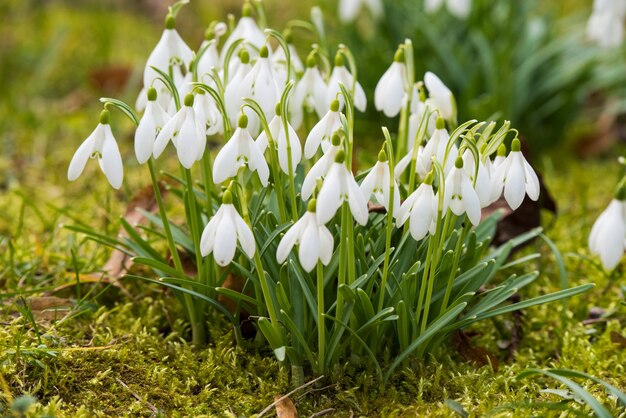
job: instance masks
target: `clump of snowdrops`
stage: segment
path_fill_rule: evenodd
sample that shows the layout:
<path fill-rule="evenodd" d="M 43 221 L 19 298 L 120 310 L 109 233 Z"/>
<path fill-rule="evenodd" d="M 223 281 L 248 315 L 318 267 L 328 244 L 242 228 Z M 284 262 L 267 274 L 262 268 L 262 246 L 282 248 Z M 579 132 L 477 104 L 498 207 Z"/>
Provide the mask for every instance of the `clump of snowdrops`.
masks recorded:
<path fill-rule="evenodd" d="M 157 278 L 132 276 L 171 288 L 184 308 L 195 345 L 207 343 L 207 324 L 221 314 L 232 323 L 238 343 L 242 343 L 241 312 L 250 314 L 256 325 L 258 342 L 269 345 L 277 359 L 290 367 L 297 382 L 307 373 L 331 374 L 348 361 L 374 371 L 382 382 L 411 356 L 421 358 L 441 345 L 451 333 L 483 319 L 584 292 L 587 285 L 511 304 L 509 298 L 539 275 L 534 272 L 491 283 L 496 275 L 519 262 L 506 262 L 512 248 L 540 234 L 536 229 L 499 247 L 490 247 L 499 214 L 482 218 L 482 210 L 502 195 L 514 210 L 526 196 L 536 200 L 540 194 L 537 176 L 522 154 L 516 131 L 507 123 L 500 125 L 470 120 L 457 126 L 454 95 L 434 73 L 426 73 L 423 82 L 415 80 L 412 43 L 408 40 L 398 47 L 395 57 L 376 88 L 374 106 L 390 118 L 400 117 L 396 134 L 384 128 L 371 136 L 381 138 L 375 165 L 355 175 L 352 169 L 363 165 L 353 158 L 360 139 L 354 136 L 355 114 L 368 106 L 350 49 L 340 44 L 334 56 L 315 43 L 302 62 L 291 40 L 298 31 L 308 31 L 326 40 L 319 9 L 314 9 L 312 22 L 291 22 L 283 32 L 258 27 L 253 15 L 263 13 L 261 2 L 245 3 L 237 24 L 212 23 L 196 53 L 184 42 L 175 29 L 175 18 L 184 1 L 171 6 L 162 37 L 147 60 L 136 110 L 121 101 L 105 98 L 99 125 L 77 150 L 68 169 L 68 179 L 76 180 L 90 158 L 96 159 L 112 187 L 119 188 L 123 180 L 123 162 L 111 129 L 112 110 L 119 110 L 136 124 L 135 147 L 137 161 L 147 165 L 158 206 L 158 215 L 146 214 L 152 225 L 137 228 L 122 220 L 127 237 L 108 237 L 87 228 L 76 228 L 96 240 L 133 255 L 135 264 L 148 266 Z M 180 174 L 166 174 L 174 184 L 165 202 L 158 181 L 157 162 L 174 154 L 180 164 Z M 229 276 L 241 279 L 241 288 L 223 285 Z M 184 206 L 184 220 L 171 216 L 171 208 Z M 217 151 L 206 145 L 209 138 L 222 144 Z M 193 270 L 183 264 L 183 255 L 195 261 Z"/>

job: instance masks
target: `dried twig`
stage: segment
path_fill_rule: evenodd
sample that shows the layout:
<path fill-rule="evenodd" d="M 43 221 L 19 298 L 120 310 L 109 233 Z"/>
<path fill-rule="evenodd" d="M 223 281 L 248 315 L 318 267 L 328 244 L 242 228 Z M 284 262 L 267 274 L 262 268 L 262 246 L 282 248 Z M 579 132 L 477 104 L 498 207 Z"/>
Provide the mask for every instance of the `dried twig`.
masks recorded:
<path fill-rule="evenodd" d="M 257 415 L 257 418 L 261 417 L 268 412 L 279 403 L 281 402 L 298 391 L 303 389 L 315 383 L 325 377 L 322 375 L 296 388 L 290 392 L 283 396 L 277 399 L 271 404 L 269 405 Z"/>
<path fill-rule="evenodd" d="M 145 400 L 136 393 L 130 389 L 131 388 L 120 379 L 116 377 L 115 376 L 115 380 L 126 389 L 130 392 L 130 394 L 142 403 L 146 405 L 153 413 L 153 415 L 157 415 L 159 414 L 159 410 L 154 405 L 149 402 Z"/>

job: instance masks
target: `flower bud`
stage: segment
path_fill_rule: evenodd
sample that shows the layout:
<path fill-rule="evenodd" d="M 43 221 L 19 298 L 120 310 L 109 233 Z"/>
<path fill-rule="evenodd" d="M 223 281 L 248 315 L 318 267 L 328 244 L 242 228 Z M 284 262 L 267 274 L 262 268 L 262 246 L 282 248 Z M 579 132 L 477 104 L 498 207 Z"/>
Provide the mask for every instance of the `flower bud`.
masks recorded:
<path fill-rule="evenodd" d="M 269 50 L 267 46 L 265 45 L 264 44 L 261 48 L 259 53 L 261 58 L 268 58 L 269 54 Z"/>
<path fill-rule="evenodd" d="M 439 117 L 438 117 L 436 121 L 436 129 L 444 129 L 445 127 L 445 120 L 443 118 Z"/>
<path fill-rule="evenodd" d="M 151 87 L 150 87 L 147 92 L 147 95 L 148 101 L 155 101 L 157 98 L 157 92 L 155 88 Z"/>
<path fill-rule="evenodd" d="M 232 204 L 233 200 L 232 192 L 228 189 L 224 192 L 222 199 L 222 203 L 225 204 Z"/>
<path fill-rule="evenodd" d="M 519 139 L 517 138 L 515 138 L 512 142 L 511 147 L 511 151 L 513 152 L 517 152 L 521 151 L 521 143 Z"/>
<path fill-rule="evenodd" d="M 345 66 L 344 61 L 343 55 L 339 52 L 335 55 L 334 64 L 337 67 Z"/>
<path fill-rule="evenodd" d="M 341 138 L 339 134 L 336 131 L 332 136 L 331 140 L 331 144 L 334 146 L 339 146 L 341 142 Z"/>
<path fill-rule="evenodd" d="M 336 112 L 339 110 L 340 104 L 338 100 L 336 99 L 334 99 L 330 104 L 330 109 L 332 112 Z"/>
<path fill-rule="evenodd" d="M 399 47 L 394 56 L 394 62 L 403 63 L 404 63 L 405 59 L 404 49 L 401 47 L 400 49 Z"/>
<path fill-rule="evenodd" d="M 341 150 L 339 150 L 335 156 L 335 162 L 338 163 L 344 163 L 345 159 L 345 151 Z"/>
<path fill-rule="evenodd" d="M 378 161 L 382 163 L 388 161 L 388 157 L 387 154 L 384 149 L 381 149 L 379 153 L 378 154 Z"/>
<path fill-rule="evenodd" d="M 238 127 L 243 129 L 247 128 L 248 124 L 248 116 L 242 113 L 238 120 Z"/>
<path fill-rule="evenodd" d="M 193 94 L 187 94 L 185 97 L 184 101 L 184 105 L 188 107 L 192 107 L 194 103 L 194 98 Z"/>
<path fill-rule="evenodd" d="M 464 164 L 463 160 L 461 156 L 458 156 L 455 161 L 455 166 L 458 170 L 459 169 L 463 168 Z"/>
<path fill-rule="evenodd" d="M 313 198 L 309 200 L 307 208 L 307 211 L 315 213 L 316 211 L 316 200 L 317 199 Z"/>
<path fill-rule="evenodd" d="M 249 52 L 245 49 L 241 49 L 239 53 L 239 57 L 242 64 L 248 64 L 250 61 L 250 56 Z"/>
<path fill-rule="evenodd" d="M 175 18 L 173 15 L 169 14 L 166 16 L 165 23 L 165 28 L 169 30 L 171 30 L 175 28 Z"/>
<path fill-rule="evenodd" d="M 100 114 L 100 124 L 107 125 L 105 124 L 109 124 L 109 120 L 110 112 L 106 109 L 104 109 Z"/>
<path fill-rule="evenodd" d="M 423 183 L 427 185 L 432 185 L 434 180 L 433 171 L 431 170 L 425 177 Z"/>
<path fill-rule="evenodd" d="M 243 6 L 242 7 L 242 17 L 250 17 L 252 14 L 252 7 L 249 2 L 245 2 Z"/>
<path fill-rule="evenodd" d="M 497 152 L 497 156 L 502 157 L 506 157 L 507 151 L 506 145 L 503 143 L 498 147 Z"/>

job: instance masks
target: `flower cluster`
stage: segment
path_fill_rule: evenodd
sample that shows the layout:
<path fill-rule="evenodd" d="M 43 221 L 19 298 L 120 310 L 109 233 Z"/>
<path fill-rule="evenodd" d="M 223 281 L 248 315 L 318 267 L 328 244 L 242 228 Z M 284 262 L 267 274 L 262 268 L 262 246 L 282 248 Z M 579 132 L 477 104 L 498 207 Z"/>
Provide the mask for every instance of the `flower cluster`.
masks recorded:
<path fill-rule="evenodd" d="M 135 103 L 141 117 L 127 104 L 108 98 L 98 126 L 78 149 L 68 168 L 68 180 L 76 180 L 90 157 L 96 158 L 113 188 L 122 187 L 122 159 L 109 125 L 109 109 L 119 109 L 136 123 L 135 150 L 137 161 L 149 167 L 160 217 L 150 219 L 162 230 L 142 229 L 155 239 L 144 239 L 142 233 L 132 233 L 118 244 L 141 257 L 136 258 L 160 276 L 163 284 L 176 291 L 191 324 L 194 343 L 205 342 L 206 306 L 220 310 L 238 327 L 238 317 L 218 302 L 217 293 L 236 300 L 237 312 L 244 307 L 258 318 L 257 325 L 279 360 L 301 367 L 305 362 L 321 374 L 338 363 L 346 351 L 372 356 L 391 351 L 398 356 L 388 373 L 418 346 L 420 355 L 454 329 L 497 314 L 496 304 L 474 306 L 471 315 L 459 320 L 460 313 L 468 306 L 468 298 L 493 277 L 510 251 L 511 245 L 491 251 L 488 244 L 495 229 L 495 215 L 484 221 L 481 210 L 502 196 L 513 210 L 519 207 L 526 195 L 535 201 L 539 195 L 539 179 L 522 154 L 520 141 L 508 122 L 496 130 L 496 123 L 469 121 L 457 126 L 455 95 L 435 74 L 428 72 L 416 82 L 411 40 L 400 45 L 388 70 L 382 76 L 374 92 L 374 107 L 389 117 L 401 116 L 397 137 L 382 128 L 384 141 L 372 167 L 355 176 L 355 111 L 366 111 L 367 101 L 350 49 L 340 44 L 334 57 L 315 43 L 303 62 L 292 42 L 293 26 L 280 33 L 271 29 L 261 30 L 253 17 L 254 7 L 262 7 L 261 2 L 244 3 L 240 20 L 229 30 L 222 22 L 212 23 L 196 53 L 177 34 L 174 21 L 181 2 L 170 9 L 161 39 L 145 64 L 143 89 Z M 155 162 L 172 143 L 182 170 L 171 195 L 184 202 L 184 227 L 170 220 L 156 179 Z M 223 288 L 226 272 L 246 278 L 242 292 Z M 491 296 L 507 300 L 498 294 L 531 282 L 534 276 L 523 276 L 496 290 Z M 181 250 L 196 258 L 193 275 L 181 264 Z M 165 237 L 172 263 L 152 244 Z M 207 142 L 224 142 L 215 153 Z M 399 326 L 383 326 L 381 322 L 398 320 Z M 465 272 L 469 282 L 455 282 Z M 575 289 L 558 297 L 570 296 L 583 290 Z M 437 338 L 423 340 L 424 331 Z M 316 341 L 317 355 L 308 347 Z M 312 22 L 311 31 L 323 27 Z M 365 1 L 372 8 L 377 2 Z M 381 210 L 370 210 L 377 203 Z"/>
<path fill-rule="evenodd" d="M 618 47 L 622 44 L 624 36 L 624 26 L 626 18 L 626 0 L 594 0 L 593 11 L 587 23 L 587 34 L 588 38 L 604 48 L 614 48 Z"/>
<path fill-rule="evenodd" d="M 626 177 L 620 183 L 617 188 L 613 199 L 608 206 L 601 214 L 593 225 L 589 238 L 589 247 L 593 255 L 598 255 L 605 269 L 610 271 L 616 268 L 620 261 L 626 250 Z"/>

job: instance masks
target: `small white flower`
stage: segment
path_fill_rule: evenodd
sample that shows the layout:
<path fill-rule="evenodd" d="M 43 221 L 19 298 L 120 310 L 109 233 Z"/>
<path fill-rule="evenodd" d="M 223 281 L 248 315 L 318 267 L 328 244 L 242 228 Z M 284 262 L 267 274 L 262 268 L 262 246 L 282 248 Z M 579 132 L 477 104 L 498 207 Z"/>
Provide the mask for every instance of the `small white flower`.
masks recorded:
<path fill-rule="evenodd" d="M 72 159 L 68 168 L 68 180 L 73 181 L 77 179 L 83 171 L 89 158 L 97 158 L 102 171 L 112 187 L 118 189 L 121 187 L 123 179 L 123 167 L 120 152 L 108 122 L 109 116 L 109 112 L 105 109 L 101 114 L 99 124 L 84 142 L 79 146 Z"/>
<path fill-rule="evenodd" d="M 328 149 L 316 162 L 311 168 L 304 179 L 301 189 L 301 196 L 303 200 L 308 200 L 312 194 L 316 185 L 316 181 L 321 178 L 324 178 L 327 174 L 335 160 L 335 157 L 338 151 L 342 149 L 340 145 L 340 138 L 335 135 L 332 140 L 332 144 Z"/>
<path fill-rule="evenodd" d="M 269 177 L 269 168 L 263 156 L 263 154 L 247 129 L 247 117 L 243 113 L 239 120 L 238 127 L 230 139 L 219 152 L 215 159 L 213 167 L 213 179 L 216 184 L 222 183 L 227 179 L 236 176 L 240 168 L 246 164 L 251 171 L 256 171 L 263 186 L 267 186 Z"/>
<path fill-rule="evenodd" d="M 305 106 L 315 111 L 320 119 L 322 118 L 329 108 L 326 102 L 326 94 L 327 86 L 319 70 L 315 65 L 315 60 L 312 58 L 307 61 L 307 67 L 300 81 L 296 84 L 293 95 L 290 101 L 291 116 L 293 125 L 296 129 L 300 127 L 303 119 L 303 112 Z"/>
<path fill-rule="evenodd" d="M 308 159 L 312 158 L 315 154 L 320 145 L 325 153 L 330 146 L 330 141 L 333 134 L 342 127 L 339 109 L 339 102 L 335 99 L 331 104 L 329 110 L 315 126 L 311 130 L 305 142 L 304 151 L 304 157 Z"/>
<path fill-rule="evenodd" d="M 482 208 L 486 207 L 492 203 L 491 196 L 492 191 L 490 174 L 484 163 L 479 159 L 478 163 L 477 176 L 475 179 L 476 169 L 476 165 L 474 156 L 470 150 L 466 149 L 462 156 L 465 169 L 474 185 L 477 194 Z"/>
<path fill-rule="evenodd" d="M 377 202 L 383 206 L 388 211 L 390 210 L 389 206 L 391 187 L 391 177 L 389 164 L 386 153 L 381 151 L 377 162 L 364 179 L 360 186 L 363 195 L 367 200 L 373 194 Z M 394 178 L 393 215 L 395 216 L 400 207 L 400 197 L 399 190 Z"/>
<path fill-rule="evenodd" d="M 488 157 L 485 162 L 488 169 L 490 173 L 490 202 L 492 203 L 498 200 L 502 193 L 503 185 L 494 181 L 496 173 L 498 169 L 506 160 L 507 152 L 505 144 L 501 144 L 498 148 L 496 156 L 492 162 Z"/>
<path fill-rule="evenodd" d="M 268 57 L 268 48 L 264 45 L 261 49 L 259 57 L 249 73 L 245 77 L 236 89 L 234 94 L 239 100 L 238 105 L 241 106 L 245 98 L 249 98 L 257 102 L 264 114 L 267 120 L 271 120 L 275 114 L 275 106 L 279 98 L 279 90 L 275 78 L 271 63 Z M 247 108 L 245 111 L 249 119 L 249 124 L 248 128 L 250 132 L 257 133 L 260 126 L 259 116 L 255 112 Z"/>
<path fill-rule="evenodd" d="M 460 19 L 465 19 L 469 16 L 471 9 L 471 0 L 425 0 L 425 11 L 428 13 L 432 13 L 436 12 L 441 8 L 445 1 L 448 10 L 451 14 Z"/>
<path fill-rule="evenodd" d="M 398 180 L 410 165 L 413 160 L 413 149 L 410 149 L 404 157 L 400 159 L 396 165 L 394 171 L 394 177 Z M 418 145 L 415 155 L 416 162 L 420 157 L 424 151 L 424 147 L 422 145 Z M 417 170 L 417 162 L 416 164 L 416 172 Z"/>
<path fill-rule="evenodd" d="M 328 84 L 328 89 L 326 95 L 326 102 L 330 105 L 335 99 L 339 98 L 340 104 L 343 105 L 343 97 L 339 94 L 341 91 L 340 84 L 344 85 L 348 92 L 351 92 L 354 83 L 353 101 L 354 99 L 354 107 L 361 112 L 365 112 L 367 104 L 367 100 L 363 89 L 358 80 L 355 84 L 353 76 L 344 65 L 343 55 L 337 54 L 335 61 L 335 66 L 332 71 Z"/>
<path fill-rule="evenodd" d="M 218 265 L 224 267 L 231 263 L 234 257 L 236 250 L 237 242 L 239 242 L 245 254 L 250 258 L 254 257 L 256 249 L 253 233 L 248 225 L 239 214 L 232 202 L 232 197 L 231 192 L 227 190 L 224 194 L 222 204 L 213 217 L 208 223 L 204 229 L 201 237 L 200 246 L 202 256 L 205 257 L 212 252 L 215 260 Z"/>
<path fill-rule="evenodd" d="M 384 12 L 382 0 L 339 0 L 339 17 L 342 23 L 349 23 L 354 21 L 364 6 L 368 9 L 375 20 L 380 20 L 383 16 Z"/>
<path fill-rule="evenodd" d="M 366 225 L 368 218 L 368 211 L 367 202 L 353 176 L 344 163 L 345 155 L 344 151 L 338 151 L 335 157 L 335 160 L 324 179 L 323 184 L 319 192 L 317 200 L 318 204 L 317 216 L 319 224 L 325 224 L 331 220 L 344 201 L 348 202 L 352 214 L 355 220 L 362 225 Z"/>
<path fill-rule="evenodd" d="M 472 225 L 478 225 L 481 218 L 481 208 L 478 196 L 473 186 L 469 176 L 463 166 L 463 158 L 457 157 L 454 167 L 448 175 L 445 182 L 444 202 L 443 213 L 446 214 L 448 207 L 455 215 L 460 216 L 466 213 Z"/>
<path fill-rule="evenodd" d="M 271 55 L 271 60 L 276 80 L 276 84 L 279 86 L 284 86 L 288 80 L 287 79 L 289 64 L 291 67 L 291 80 L 296 80 L 297 73 L 302 73 L 304 69 L 303 64 L 298 55 L 296 48 L 291 42 L 291 35 L 287 34 L 284 39 L 288 42 L 288 46 L 290 57 L 290 62 L 287 62 L 286 54 L 283 48 L 279 48 Z"/>
<path fill-rule="evenodd" d="M 599 255 L 603 265 L 608 271 L 612 270 L 616 267 L 624 253 L 626 244 L 626 202 L 615 197 L 606 209 L 602 213 L 593 225 L 589 238 L 589 246 L 592 254 Z"/>
<path fill-rule="evenodd" d="M 441 80 L 438 76 L 431 72 L 426 72 L 424 79 L 424 83 L 429 93 L 428 102 L 439 111 L 441 117 L 447 120 L 454 120 L 456 117 L 456 107 L 454 97 L 452 93 L 446 85 Z"/>
<path fill-rule="evenodd" d="M 169 115 L 165 112 L 156 99 L 156 91 L 153 87 L 148 90 L 148 99 L 144 114 L 141 119 L 135 133 L 135 152 L 137 159 L 140 164 L 147 162 L 153 152 L 154 143 L 159 132 L 164 126 L 169 119 Z"/>
<path fill-rule="evenodd" d="M 161 76 L 151 67 L 154 67 L 168 74 L 171 65 L 175 76 L 175 81 L 182 76 L 180 68 L 183 67 L 188 68 L 193 58 L 193 52 L 180 36 L 174 27 L 174 17 L 168 16 L 166 20 L 166 27 L 160 39 L 148 59 L 144 70 L 143 79 L 144 90 L 153 85 L 155 80 Z M 169 91 L 163 86 L 159 94 L 160 102 L 163 107 L 167 106 L 166 93 Z M 138 98 L 137 106 L 139 110 L 143 110 L 143 106 L 145 106 L 145 91 L 143 91 Z"/>
<path fill-rule="evenodd" d="M 194 96 L 190 94 L 185 97 L 184 104 L 181 108 L 165 125 L 158 135 L 154 143 L 153 154 L 154 158 L 158 158 L 171 140 L 177 151 L 177 155 L 180 162 L 185 168 L 189 169 L 193 166 L 194 162 L 201 159 L 206 147 L 206 138 L 205 129 L 197 123 L 196 114 L 193 108 L 194 100 Z"/>
<path fill-rule="evenodd" d="M 240 94 L 240 88 L 243 81 L 252 69 L 250 62 L 250 56 L 247 50 L 242 50 L 238 56 L 240 64 L 234 74 L 229 78 L 228 83 L 225 88 L 224 96 L 226 111 L 231 123 L 235 124 L 239 116 L 243 102 L 243 98 Z"/>
<path fill-rule="evenodd" d="M 498 166 L 492 180 L 492 185 L 493 191 L 492 198 L 497 194 L 498 198 L 504 188 L 504 197 L 511 209 L 515 210 L 520 206 L 526 194 L 534 201 L 538 199 L 540 191 L 539 181 L 536 174 L 533 169 L 523 156 L 519 139 L 513 139 L 511 151 L 505 160 Z"/>
<path fill-rule="evenodd" d="M 411 105 L 411 113 L 409 119 L 409 125 L 407 139 L 407 149 L 410 150 L 412 149 L 416 140 L 416 137 L 422 123 L 427 124 L 425 132 L 431 137 L 436 129 L 437 112 L 432 109 L 428 104 L 420 100 L 417 94 L 417 89 L 414 89 Z M 425 120 L 424 118 L 429 118 Z"/>
<path fill-rule="evenodd" d="M 244 3 L 242 10 L 242 16 L 232 32 L 226 40 L 222 48 L 222 55 L 221 59 L 223 64 L 227 53 L 233 43 L 239 39 L 243 39 L 247 43 L 253 46 L 252 51 L 259 50 L 265 44 L 266 38 L 265 34 L 261 30 L 251 16 L 252 12 L 252 6 L 248 3 Z M 241 43 L 238 48 L 241 48 Z"/>
<path fill-rule="evenodd" d="M 404 54 L 401 49 L 396 52 L 394 61 L 388 69 L 383 75 L 377 85 L 375 91 L 375 106 L 378 111 L 382 111 L 388 117 L 394 117 L 399 114 L 405 101 L 407 100 L 406 95 L 408 81 L 406 65 L 404 62 Z"/>
<path fill-rule="evenodd" d="M 309 203 L 309 208 L 305 214 L 288 230 L 281 240 L 278 246 L 276 256 L 278 263 L 282 264 L 286 260 L 294 245 L 299 245 L 299 249 L 298 253 L 300 262 L 305 271 L 309 272 L 313 270 L 319 259 L 323 265 L 328 265 L 332 257 L 334 241 L 332 235 L 325 225 L 319 223 L 315 212 L 316 202 L 313 198 Z"/>
<path fill-rule="evenodd" d="M 198 77 L 202 80 L 204 75 L 209 74 L 212 70 L 214 68 L 218 70 L 221 68 L 221 62 L 217 46 L 219 42 L 219 38 L 227 31 L 227 27 L 225 23 L 219 22 L 214 27 L 207 31 L 205 38 L 198 51 L 206 50 L 197 62 L 197 69 Z"/>
<path fill-rule="evenodd" d="M 603 48 L 617 48 L 622 44 L 624 36 L 624 20 L 626 17 L 626 1 L 622 0 L 595 0 L 592 14 L 587 24 L 587 36 Z"/>
<path fill-rule="evenodd" d="M 456 144 L 451 144 L 447 157 L 446 154 L 450 140 L 450 136 L 445 128 L 445 124 L 442 118 L 438 118 L 436 122 L 436 129 L 425 146 L 423 152 L 419 153 L 416 163 L 416 170 L 423 178 L 432 168 L 432 161 L 434 157 L 444 169 L 444 174 L 447 175 L 451 170 L 458 155 L 458 148 Z"/>
<path fill-rule="evenodd" d="M 297 166 L 300 162 L 302 157 L 302 151 L 300 141 L 296 132 L 291 125 L 287 123 L 288 134 L 291 151 L 291 173 L 289 170 L 289 155 L 287 147 L 287 136 L 282 121 L 281 115 L 277 113 L 268 125 L 272 137 L 276 142 L 279 164 L 282 171 L 286 174 L 294 174 Z M 268 145 L 268 138 L 264 129 L 255 141 L 262 154 L 264 153 Z"/>
<path fill-rule="evenodd" d="M 201 129 L 204 127 L 206 135 L 209 136 L 219 133 L 223 133 L 223 123 L 222 116 L 212 96 L 203 92 L 201 92 L 195 96 L 194 106 L 193 107 L 196 114 L 196 120 Z"/>
<path fill-rule="evenodd" d="M 402 204 L 397 214 L 396 224 L 399 229 L 410 217 L 410 232 L 413 238 L 418 241 L 425 237 L 429 233 L 434 236 L 436 229 L 436 225 L 438 214 L 438 198 L 433 189 L 432 184 L 432 173 L 425 180 Z"/>

